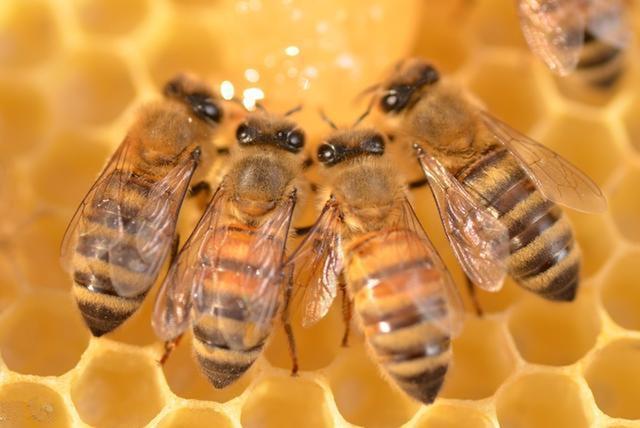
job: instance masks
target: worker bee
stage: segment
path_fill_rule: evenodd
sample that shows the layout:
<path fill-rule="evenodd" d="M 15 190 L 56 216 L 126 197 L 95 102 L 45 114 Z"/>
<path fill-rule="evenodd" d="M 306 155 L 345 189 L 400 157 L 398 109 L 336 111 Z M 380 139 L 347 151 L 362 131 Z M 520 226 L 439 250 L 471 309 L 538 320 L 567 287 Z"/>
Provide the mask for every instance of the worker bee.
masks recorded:
<path fill-rule="evenodd" d="M 420 224 L 407 198 L 405 187 L 385 154 L 385 136 L 371 129 L 335 130 L 318 149 L 318 160 L 323 165 L 326 187 L 324 193 L 326 202 L 319 218 L 296 250 L 292 253 L 285 266 L 294 270 L 294 306 L 304 309 L 303 325 L 310 326 L 326 314 L 340 288 L 354 308 L 369 347 L 384 370 L 407 394 L 424 403 L 432 403 L 441 388 L 451 355 L 450 339 L 460 331 L 463 311 L 460 298 L 447 270 Z"/>
<path fill-rule="evenodd" d="M 170 269 L 156 301 L 152 323 L 157 335 L 169 343 L 178 339 L 187 328 L 191 327 L 194 338 L 193 347 L 196 358 L 204 374 L 216 388 L 222 388 L 234 382 L 254 363 L 271 331 L 274 318 L 282 300 L 282 285 L 288 277 L 282 272 L 282 264 L 291 221 L 300 191 L 300 174 L 304 160 L 301 155 L 305 140 L 304 133 L 296 124 L 285 118 L 259 111 L 247 115 L 246 120 L 236 129 L 237 146 L 232 149 L 229 171 L 223 178 L 201 219 Z"/>
<path fill-rule="evenodd" d="M 578 77 L 592 87 L 604 89 L 611 87 L 621 76 L 624 65 L 624 48 L 629 44 L 630 32 L 625 16 L 625 8 L 621 0 L 518 0 L 518 8 L 522 31 L 531 50 L 554 72 L 562 76 L 568 75 L 575 70 Z"/>
<path fill-rule="evenodd" d="M 418 58 L 400 63 L 374 99 L 392 133 L 396 132 L 399 138 L 414 145 L 421 165 L 435 198 L 448 239 L 464 271 L 473 283 L 486 290 L 498 291 L 507 272 L 523 287 L 549 300 L 569 301 L 574 299 L 578 287 L 581 255 L 571 225 L 558 204 L 586 212 L 598 212 L 606 209 L 606 200 L 599 187 L 574 166 L 554 152 L 514 130 L 485 111 L 472 99 L 451 83 L 441 80 L 436 67 Z M 487 221 L 490 216 L 499 222 Z"/>
<path fill-rule="evenodd" d="M 213 157 L 210 139 L 223 118 L 222 105 L 207 88 L 200 83 L 180 75 L 166 84 L 164 91 L 165 99 L 142 108 L 126 136 L 78 207 L 65 233 L 61 249 L 61 260 L 64 268 L 73 278 L 73 293 L 83 317 L 94 336 L 100 336 L 113 330 L 137 310 L 155 280 L 175 238 L 176 220 L 191 179 L 199 164 L 207 164 Z"/>

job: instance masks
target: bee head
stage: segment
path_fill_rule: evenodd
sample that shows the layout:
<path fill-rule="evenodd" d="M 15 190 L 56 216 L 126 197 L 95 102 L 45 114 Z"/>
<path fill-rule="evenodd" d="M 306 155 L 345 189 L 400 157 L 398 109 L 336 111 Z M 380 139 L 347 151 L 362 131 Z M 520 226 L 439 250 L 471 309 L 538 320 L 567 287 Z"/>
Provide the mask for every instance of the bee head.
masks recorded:
<path fill-rule="evenodd" d="M 166 83 L 163 92 L 167 98 L 174 99 L 183 103 L 199 118 L 204 121 L 214 125 L 220 123 L 223 117 L 223 109 L 219 101 L 210 90 L 202 83 L 192 78 L 183 75 L 179 75 Z"/>
<path fill-rule="evenodd" d="M 263 145 L 270 145 L 294 154 L 298 153 L 303 149 L 305 142 L 305 133 L 294 122 L 276 117 L 267 115 L 263 113 L 254 113 L 247 116 L 246 120 L 237 127 L 236 134 L 237 141 L 240 146 Z"/>
<path fill-rule="evenodd" d="M 423 88 L 438 82 L 440 77 L 439 73 L 435 67 L 424 60 L 414 58 L 399 63 L 389 79 L 382 87 L 382 95 L 379 101 L 379 106 L 385 114 L 397 114 L 401 112 L 418 101 L 419 94 Z"/>
<path fill-rule="evenodd" d="M 328 168 L 350 159 L 359 158 L 365 156 L 380 156 L 384 154 L 385 142 L 383 135 L 375 131 L 368 129 L 357 130 L 351 129 L 346 130 L 338 130 L 323 143 L 318 147 L 317 156 L 319 161 Z"/>

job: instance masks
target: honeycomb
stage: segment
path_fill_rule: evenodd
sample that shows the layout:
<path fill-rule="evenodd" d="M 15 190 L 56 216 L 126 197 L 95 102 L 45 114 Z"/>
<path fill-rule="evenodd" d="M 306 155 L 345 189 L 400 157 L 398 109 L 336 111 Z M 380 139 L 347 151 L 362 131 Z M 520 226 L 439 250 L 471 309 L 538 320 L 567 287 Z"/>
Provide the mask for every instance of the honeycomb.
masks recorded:
<path fill-rule="evenodd" d="M 0 427 L 98 427 L 331 427 L 354 426 L 381 427 L 640 427 L 640 266 L 640 99 L 638 55 L 629 55 L 628 73 L 611 93 L 571 92 L 528 53 L 520 32 L 513 1 L 339 0 L 2 0 L 0 12 Z M 482 319 L 468 313 L 463 333 L 453 343 L 454 363 L 439 399 L 431 406 L 418 405 L 386 382 L 367 353 L 360 334 L 354 331 L 349 348 L 340 347 L 342 328 L 340 308 L 334 307 L 323 321 L 308 330 L 296 327 L 302 373 L 291 378 L 283 331 L 277 328 L 262 357 L 239 382 L 224 390 L 214 390 L 200 374 L 191 356 L 188 336 L 162 368 L 157 362 L 162 349 L 150 329 L 151 295 L 138 313 L 115 332 L 100 339 L 91 338 L 70 296 L 70 281 L 58 265 L 58 247 L 68 219 L 143 102 L 155 98 L 162 83 L 178 71 L 190 71 L 232 90 L 250 104 L 265 97 L 271 110 L 284 111 L 303 101 L 306 109 L 298 116 L 315 143 L 327 129 L 315 114 L 320 105 L 339 123 L 350 123 L 364 108 L 350 100 L 399 58 L 410 54 L 426 56 L 472 91 L 498 116 L 574 161 L 601 185 L 610 200 L 610 210 L 601 216 L 569 212 L 584 252 L 583 284 L 574 303 L 550 303 L 522 291 L 510 282 L 498 294 L 478 294 L 486 313 Z M 448 248 L 427 189 L 414 192 L 418 214 L 460 284 L 462 277 Z M 196 211 L 188 202 L 180 225 L 188 223 Z M 635 23 L 640 15 L 631 9 Z"/>

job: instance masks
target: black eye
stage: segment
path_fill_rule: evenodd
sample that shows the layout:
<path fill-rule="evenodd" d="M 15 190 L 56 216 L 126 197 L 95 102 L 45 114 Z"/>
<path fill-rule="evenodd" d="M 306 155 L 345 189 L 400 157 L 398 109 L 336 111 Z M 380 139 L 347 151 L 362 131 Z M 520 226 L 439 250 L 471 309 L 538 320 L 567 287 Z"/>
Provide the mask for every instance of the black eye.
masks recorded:
<path fill-rule="evenodd" d="M 397 105 L 398 105 L 399 99 L 397 94 L 395 90 L 391 90 L 380 100 L 381 108 L 386 112 L 394 111 Z"/>
<path fill-rule="evenodd" d="M 207 94 L 193 94 L 186 97 L 191 105 L 194 112 L 198 115 L 206 120 L 212 121 L 216 123 L 219 123 L 222 117 L 222 110 L 212 98 Z"/>
<path fill-rule="evenodd" d="M 425 85 L 423 84 L 429 85 L 438 82 L 440 78 L 439 73 L 434 67 L 429 65 L 423 70 L 421 78 L 419 84 Z"/>
<path fill-rule="evenodd" d="M 336 159 L 336 150 L 334 146 L 330 144 L 324 143 L 319 146 L 318 149 L 317 155 L 320 162 L 326 165 L 330 165 L 334 163 Z"/>
<path fill-rule="evenodd" d="M 384 139 L 379 135 L 375 135 L 368 138 L 362 142 L 361 146 L 364 151 L 370 154 L 379 155 L 383 155 L 385 146 Z"/>
<path fill-rule="evenodd" d="M 286 146 L 296 152 L 300 151 L 303 147 L 305 142 L 305 137 L 303 132 L 299 130 L 293 130 L 287 134 Z"/>
<path fill-rule="evenodd" d="M 255 140 L 256 136 L 255 129 L 244 123 L 239 125 L 237 129 L 236 134 L 237 141 L 241 144 L 250 144 Z"/>
<path fill-rule="evenodd" d="M 380 102 L 382 110 L 387 113 L 392 112 L 397 113 L 403 110 L 408 104 L 412 94 L 414 92 L 414 88 L 406 85 L 398 85 L 400 86 L 391 87 L 386 94 L 382 98 Z"/>

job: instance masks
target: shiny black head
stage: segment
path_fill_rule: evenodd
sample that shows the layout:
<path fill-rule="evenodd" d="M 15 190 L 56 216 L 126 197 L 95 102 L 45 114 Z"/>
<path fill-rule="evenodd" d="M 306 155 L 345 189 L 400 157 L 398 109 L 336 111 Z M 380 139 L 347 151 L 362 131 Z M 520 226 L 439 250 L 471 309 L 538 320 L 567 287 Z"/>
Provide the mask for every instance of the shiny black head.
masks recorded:
<path fill-rule="evenodd" d="M 291 153 L 298 153 L 303 149 L 305 142 L 305 133 L 293 123 L 285 120 L 271 119 L 254 114 L 248 117 L 247 120 L 239 125 L 236 131 L 237 142 L 242 146 L 258 145 L 263 144 L 271 145 L 287 151 Z"/>
<path fill-rule="evenodd" d="M 380 107 L 384 113 L 391 114 L 396 114 L 401 112 L 409 106 L 413 105 L 419 99 L 415 96 L 425 87 L 437 83 L 440 78 L 439 72 L 431 65 L 421 60 L 413 59 L 399 65 L 388 83 L 384 85 L 383 94 L 379 102 Z"/>
<path fill-rule="evenodd" d="M 318 147 L 317 155 L 319 162 L 328 167 L 336 165 L 347 160 L 363 156 L 380 156 L 384 154 L 385 144 L 384 136 L 372 130 L 344 130 L 337 132 L 333 135 L 325 142 Z"/>
<path fill-rule="evenodd" d="M 201 83 L 183 76 L 178 76 L 167 83 L 164 88 L 164 95 L 169 98 L 178 100 L 185 103 L 193 112 L 196 116 L 205 121 L 212 124 L 219 124 L 223 117 L 223 110 L 219 101 L 213 95 L 208 88 Z"/>

